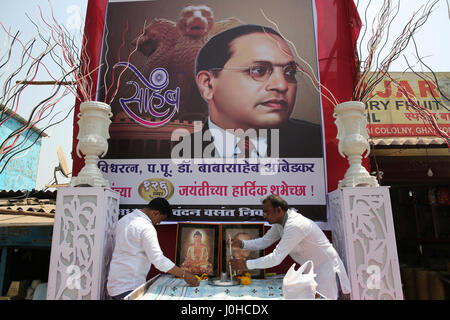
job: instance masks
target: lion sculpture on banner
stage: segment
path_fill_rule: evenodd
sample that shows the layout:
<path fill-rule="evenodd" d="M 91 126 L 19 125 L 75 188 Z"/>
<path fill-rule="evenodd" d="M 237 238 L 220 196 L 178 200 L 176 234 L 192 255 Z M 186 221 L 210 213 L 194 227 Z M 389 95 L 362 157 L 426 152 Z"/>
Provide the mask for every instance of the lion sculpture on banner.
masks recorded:
<path fill-rule="evenodd" d="M 200 120 L 207 117 L 208 113 L 207 106 L 197 90 L 194 73 L 196 55 L 200 49 L 212 36 L 230 28 L 243 24 L 244 22 L 234 17 L 215 22 L 213 11 L 206 5 L 188 5 L 181 10 L 178 21 L 174 22 L 166 19 L 158 18 L 152 19 L 145 29 L 144 34 L 137 38 L 133 43 L 146 58 L 143 74 L 147 77 L 155 67 L 164 67 L 168 72 L 172 88 L 180 87 L 182 102 L 178 117 L 187 120 Z M 186 109 L 182 106 L 189 106 L 189 119 L 185 118 Z"/>

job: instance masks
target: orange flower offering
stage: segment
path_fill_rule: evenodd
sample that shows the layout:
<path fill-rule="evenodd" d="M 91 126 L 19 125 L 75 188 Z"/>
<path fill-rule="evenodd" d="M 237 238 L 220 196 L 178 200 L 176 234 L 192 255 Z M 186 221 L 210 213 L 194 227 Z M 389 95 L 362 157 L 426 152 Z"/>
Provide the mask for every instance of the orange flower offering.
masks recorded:
<path fill-rule="evenodd" d="M 251 276 L 249 272 L 246 272 L 243 277 L 242 275 L 240 278 L 242 286 L 243 285 L 250 285 L 251 283 Z"/>
<path fill-rule="evenodd" d="M 204 280 L 208 279 L 208 275 L 207 273 L 203 273 L 201 276 L 195 275 L 195 277 L 201 281 L 202 280 Z"/>
<path fill-rule="evenodd" d="M 241 278 L 241 284 L 244 285 L 250 285 L 251 283 L 251 278 L 249 277 L 244 276 L 242 277 Z"/>

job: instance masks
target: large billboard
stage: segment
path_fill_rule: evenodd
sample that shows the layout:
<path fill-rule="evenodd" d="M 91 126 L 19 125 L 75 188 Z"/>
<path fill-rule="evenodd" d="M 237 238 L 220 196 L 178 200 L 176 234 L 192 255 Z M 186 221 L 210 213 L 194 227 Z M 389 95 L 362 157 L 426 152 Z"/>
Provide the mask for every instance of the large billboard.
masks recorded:
<path fill-rule="evenodd" d="M 98 165 L 113 188 L 121 193 L 121 214 L 146 204 L 154 197 L 166 197 L 174 207 L 175 221 L 263 221 L 261 200 L 272 193 L 278 194 L 304 215 L 316 221 L 326 221 L 326 184 L 320 90 L 314 85 L 318 78 L 315 14 L 314 2 L 310 0 L 290 0 L 278 1 L 260 0 L 196 1 L 163 0 L 157 1 L 111 1 L 108 5 L 99 81 L 99 101 L 110 101 L 113 113 L 108 152 Z M 119 83 L 117 92 L 114 83 Z"/>

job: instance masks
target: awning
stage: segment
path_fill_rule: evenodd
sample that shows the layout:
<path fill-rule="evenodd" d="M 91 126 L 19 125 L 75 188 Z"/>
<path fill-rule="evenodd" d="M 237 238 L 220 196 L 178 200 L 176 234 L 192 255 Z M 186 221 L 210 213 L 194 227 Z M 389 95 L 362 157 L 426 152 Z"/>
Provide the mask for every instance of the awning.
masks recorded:
<path fill-rule="evenodd" d="M 0 227 L 23 226 L 52 226 L 54 222 L 55 208 L 56 207 L 55 200 L 49 199 L 44 199 L 26 198 L 24 199 L 0 199 Z"/>
<path fill-rule="evenodd" d="M 0 214 L 0 227 L 26 226 L 52 226 L 54 223 L 54 217 L 48 217 L 38 216 L 23 214 L 22 215 L 16 214 Z"/>
<path fill-rule="evenodd" d="M 369 141 L 371 145 L 378 146 L 434 146 L 446 146 L 446 142 L 443 138 L 435 137 L 396 137 L 390 138 L 385 137 L 381 138 L 370 138 Z"/>

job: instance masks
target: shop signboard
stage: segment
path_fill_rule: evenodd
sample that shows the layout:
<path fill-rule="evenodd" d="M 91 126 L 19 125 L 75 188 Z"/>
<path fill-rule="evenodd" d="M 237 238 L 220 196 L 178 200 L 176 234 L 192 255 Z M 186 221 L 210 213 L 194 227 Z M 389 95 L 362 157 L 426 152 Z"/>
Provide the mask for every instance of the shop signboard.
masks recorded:
<path fill-rule="evenodd" d="M 450 101 L 446 99 L 450 96 L 450 73 L 444 72 L 430 73 L 396 72 L 392 72 L 381 81 L 373 91 L 370 100 L 365 104 L 368 111 L 368 129 L 371 137 L 412 137 L 433 136 L 437 135 L 429 121 L 427 121 L 416 111 L 417 107 L 426 109 L 434 119 L 441 130 L 448 135 L 450 134 Z M 404 92 L 409 94 L 413 101 L 407 99 Z"/>

